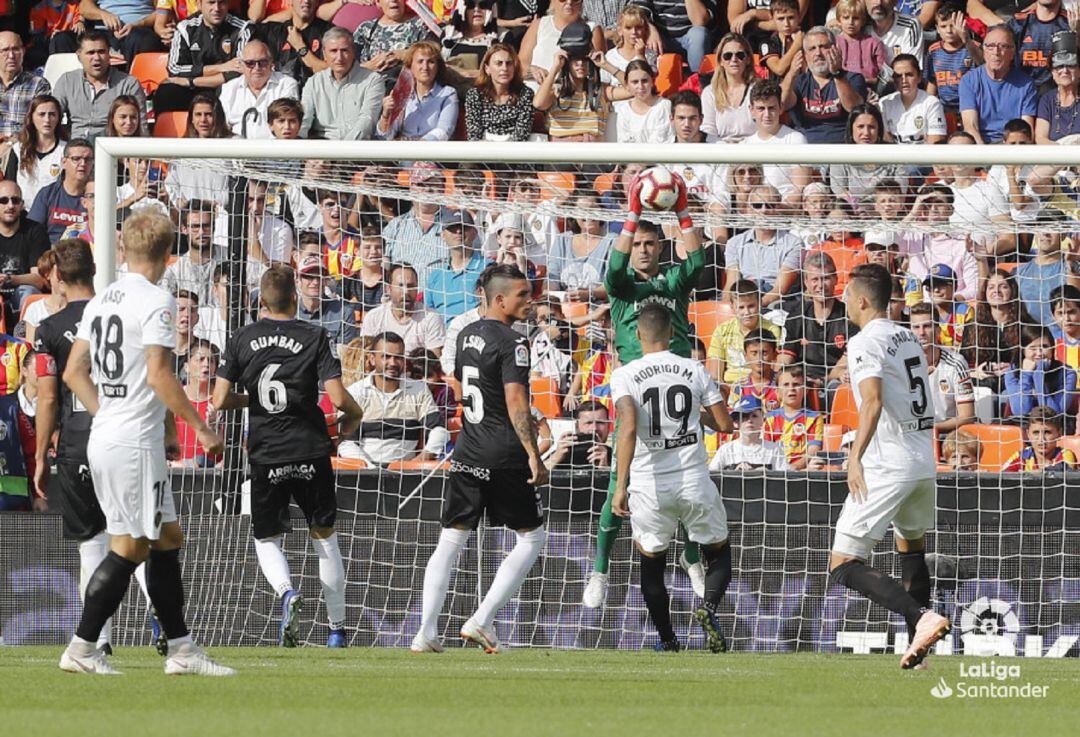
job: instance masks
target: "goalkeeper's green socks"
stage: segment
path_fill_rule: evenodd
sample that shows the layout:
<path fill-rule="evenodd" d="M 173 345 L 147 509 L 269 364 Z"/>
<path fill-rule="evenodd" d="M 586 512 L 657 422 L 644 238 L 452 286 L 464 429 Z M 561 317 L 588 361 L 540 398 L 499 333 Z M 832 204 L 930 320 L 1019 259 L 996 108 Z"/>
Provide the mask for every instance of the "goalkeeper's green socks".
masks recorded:
<path fill-rule="evenodd" d="M 602 509 L 598 528 L 596 552 L 594 567 L 594 571 L 605 574 L 608 572 L 611 552 L 617 539 L 623 523 L 623 518 L 614 515 L 612 508 L 612 502 L 614 490 L 613 485 L 609 487 L 608 494 Z"/>
<path fill-rule="evenodd" d="M 695 565 L 701 561 L 701 555 L 698 543 L 692 541 L 688 538 L 688 534 L 684 526 L 680 523 L 679 527 L 684 541 L 683 557 L 689 565 Z"/>

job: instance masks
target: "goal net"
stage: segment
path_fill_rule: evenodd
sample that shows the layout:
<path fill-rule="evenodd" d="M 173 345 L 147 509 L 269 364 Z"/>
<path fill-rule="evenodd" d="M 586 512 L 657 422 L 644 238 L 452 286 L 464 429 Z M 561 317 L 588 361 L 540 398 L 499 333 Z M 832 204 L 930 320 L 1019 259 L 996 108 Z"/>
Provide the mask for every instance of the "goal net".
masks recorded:
<path fill-rule="evenodd" d="M 656 640 L 642 600 L 628 524 L 611 552 L 609 593 L 602 609 L 583 607 L 613 443 L 608 383 L 614 356 L 602 284 L 608 255 L 625 215 L 624 184 L 645 166 L 667 165 L 687 180 L 706 255 L 689 314 L 697 350 L 741 414 L 737 434 L 705 438 L 714 480 L 729 512 L 735 572 L 720 618 L 735 649 L 758 651 L 902 651 L 908 638 L 902 620 L 830 583 L 826 574 L 832 527 L 846 496 L 846 453 L 857 418 L 844 364 L 845 343 L 853 334 L 838 300 L 852 267 L 870 260 L 895 274 L 893 316 L 919 327 L 934 369 L 926 392 L 939 425 L 936 529 L 928 537 L 936 605 L 958 625 L 939 652 L 1074 656 L 1080 629 L 1080 516 L 1073 486 L 1080 306 L 1070 289 L 1079 278 L 1077 156 L 1070 147 L 860 146 L 799 147 L 186 141 L 115 139 L 98 141 L 96 248 L 101 284 L 123 267 L 113 222 L 144 206 L 171 213 L 180 227 L 177 257 L 166 279 L 188 317 L 180 369 L 190 395 L 205 413 L 209 380 L 196 358 L 206 340 L 219 352 L 231 331 L 257 317 L 259 275 L 273 262 L 299 269 L 301 315 L 330 329 L 349 386 L 367 387 L 369 413 L 360 437 L 337 439 L 338 532 L 346 565 L 350 644 L 406 647 L 419 627 L 423 569 L 437 542 L 446 463 L 463 418 L 446 333 L 452 318 L 476 306 L 475 275 L 491 259 L 521 265 L 534 285 L 535 313 L 520 328 L 532 344 L 532 398 L 553 477 L 542 493 L 548 517 L 547 547 L 520 592 L 497 617 L 498 636 L 512 646 L 641 648 Z M 211 418 L 228 440 L 224 458 L 209 458 L 187 437 L 184 458 L 172 471 L 187 542 L 183 560 L 190 619 L 200 641 L 213 645 L 273 644 L 277 637 L 279 603 L 258 569 L 247 513 L 244 415 L 223 412 Z M 484 523 L 469 542 L 453 578 L 439 633 L 452 642 L 514 542 L 513 532 Z M 302 630 L 304 642 L 322 645 L 327 631 L 317 567 L 297 510 L 285 549 L 306 601 Z M 703 644 L 689 617 L 696 599 L 680 560 L 681 536 L 669 552 L 671 604 L 679 638 L 693 648 Z M 387 388 L 400 385 L 368 336 L 399 331 L 405 340 L 405 377 L 427 393 L 422 414 Z M 145 603 L 134 591 L 118 618 L 121 644 L 146 642 Z M 672 215 L 646 215 L 659 223 L 663 265 L 686 260 Z M 116 171 L 131 188 L 147 177 L 146 196 L 117 211 Z M 875 551 L 872 564 L 900 577 L 890 536 Z M 1061 451 L 1025 445 L 1025 430 L 1037 428 L 1039 441 L 1057 443 Z"/>

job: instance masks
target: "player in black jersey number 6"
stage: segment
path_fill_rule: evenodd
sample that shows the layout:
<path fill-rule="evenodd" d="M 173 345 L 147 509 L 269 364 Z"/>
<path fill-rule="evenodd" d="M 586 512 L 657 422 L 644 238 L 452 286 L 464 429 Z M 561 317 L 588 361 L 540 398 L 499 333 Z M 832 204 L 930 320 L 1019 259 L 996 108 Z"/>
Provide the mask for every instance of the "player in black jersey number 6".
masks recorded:
<path fill-rule="evenodd" d="M 337 508 L 335 484 L 330 458 L 332 447 L 318 397 L 321 382 L 334 406 L 344 413 L 340 437 L 347 437 L 357 430 L 363 412 L 342 385 L 340 363 L 332 354 L 327 330 L 315 324 L 297 320 L 297 292 L 293 270 L 280 264 L 265 271 L 260 282 L 260 300 L 267 316 L 238 330 L 227 342 L 213 393 L 213 404 L 220 410 L 249 407 L 250 423 L 248 446 L 251 469 L 251 513 L 256 552 L 262 572 L 281 600 L 280 645 L 293 648 L 298 642 L 297 624 L 302 600 L 293 585 L 288 564 L 282 549 L 282 535 L 289 530 L 289 501 L 293 498 L 307 519 L 312 546 L 319 559 L 319 574 L 326 605 L 329 626 L 328 647 L 345 647 L 345 572 L 334 526 Z M 233 393 L 234 383 L 245 386 L 249 394 Z"/>
<path fill-rule="evenodd" d="M 548 475 L 539 453 L 529 399 L 530 357 L 528 340 L 510 327 L 515 321 L 527 319 L 530 308 L 530 286 L 524 275 L 514 266 L 489 266 L 479 278 L 487 308 L 486 317 L 464 328 L 457 338 L 455 375 L 461 385 L 464 420 L 450 467 L 439 542 L 427 566 L 424 577 L 422 623 L 411 647 L 414 652 L 442 652 L 436 627 L 457 557 L 486 509 L 492 522 L 517 530 L 517 544 L 501 565 L 479 608 L 462 627 L 460 636 L 492 654 L 500 649 L 493 626 L 495 615 L 518 590 L 543 548 L 546 535 L 540 494 L 535 487 L 546 484 Z"/>

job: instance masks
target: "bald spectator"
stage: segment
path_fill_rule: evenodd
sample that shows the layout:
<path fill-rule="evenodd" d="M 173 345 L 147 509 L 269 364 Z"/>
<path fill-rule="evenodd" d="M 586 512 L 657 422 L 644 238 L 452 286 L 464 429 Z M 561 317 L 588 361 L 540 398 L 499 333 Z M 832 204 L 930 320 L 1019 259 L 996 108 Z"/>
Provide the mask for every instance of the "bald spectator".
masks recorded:
<path fill-rule="evenodd" d="M 312 76 L 304 86 L 302 99 L 304 117 L 300 136 L 336 140 L 363 140 L 371 138 L 380 115 L 384 89 L 382 78 L 376 73 L 356 63 L 356 54 L 351 35 L 344 29 L 335 27 L 325 33 L 322 40 L 323 49 L 328 68 Z"/>
<path fill-rule="evenodd" d="M 320 7 L 318 0 L 291 0 L 289 10 L 291 17 L 283 22 L 267 22 L 260 27 L 259 35 L 268 45 L 276 62 L 278 71 L 293 78 L 302 86 L 315 74 L 326 69 L 327 65 L 323 57 L 322 36 L 333 27 L 331 23 L 317 16 L 316 9 Z"/>
<path fill-rule="evenodd" d="M 274 60 L 269 45 L 258 39 L 249 42 L 241 52 L 242 76 L 230 80 L 223 85 L 219 98 L 226 115 L 230 128 L 235 136 L 250 139 L 263 139 L 272 138 L 268 117 L 268 106 L 275 101 L 284 98 L 299 99 L 300 91 L 296 80 L 275 70 Z"/>
<path fill-rule="evenodd" d="M 960 85 L 959 96 L 963 129 L 973 137 L 977 143 L 1000 143 L 1004 137 L 1003 128 L 1009 120 L 1019 117 L 1033 127 L 1037 108 L 1036 88 L 1028 75 L 1013 66 L 1016 52 L 1016 40 L 1012 31 L 1006 25 L 998 25 L 987 31 L 984 41 L 985 64 L 963 75 Z"/>
<path fill-rule="evenodd" d="M 105 132 L 112 103 L 121 95 L 131 95 L 138 101 L 140 108 L 145 109 L 146 101 L 142 86 L 135 78 L 111 66 L 108 35 L 102 31 L 95 30 L 86 32 L 80 39 L 78 55 L 83 69 L 65 72 L 57 81 L 54 92 L 67 114 L 72 137 L 92 139 Z"/>
<path fill-rule="evenodd" d="M 238 56 L 252 36 L 249 22 L 229 13 L 229 0 L 199 0 L 200 13 L 180 23 L 171 42 L 168 65 L 169 78 L 157 90 L 153 101 L 157 112 L 187 110 L 196 92 L 201 89 L 217 89 L 230 80 L 238 77 L 242 69 Z"/>
<path fill-rule="evenodd" d="M 49 94 L 51 90 L 48 82 L 41 77 L 24 70 L 23 65 L 25 50 L 19 35 L 10 31 L 0 32 L 0 82 L 2 82 L 2 95 L 0 95 L 0 140 L 7 140 L 15 137 L 21 130 L 32 99 L 39 95 Z"/>
<path fill-rule="evenodd" d="M 155 0 L 81 0 L 79 8 L 84 23 L 88 31 L 95 30 L 102 32 L 109 47 L 118 51 L 129 64 L 138 53 L 162 51 L 164 47 L 154 29 L 155 15 Z"/>

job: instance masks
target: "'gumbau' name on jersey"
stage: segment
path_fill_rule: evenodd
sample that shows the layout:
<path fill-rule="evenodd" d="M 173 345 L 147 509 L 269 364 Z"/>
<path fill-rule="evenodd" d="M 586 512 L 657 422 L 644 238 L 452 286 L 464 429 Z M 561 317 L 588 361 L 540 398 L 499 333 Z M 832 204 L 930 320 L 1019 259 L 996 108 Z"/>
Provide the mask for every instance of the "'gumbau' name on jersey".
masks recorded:
<path fill-rule="evenodd" d="M 281 348 L 290 352 L 295 355 L 300 353 L 304 348 L 304 344 L 287 335 L 279 334 L 274 334 L 267 336 L 259 336 L 249 341 L 249 346 L 252 351 L 257 351 L 267 348 Z"/>
<path fill-rule="evenodd" d="M 898 348 L 905 343 L 917 342 L 917 339 L 913 333 L 909 331 L 899 331 L 890 336 L 891 346 L 887 348 L 887 352 L 891 357 L 895 357 Z"/>
<path fill-rule="evenodd" d="M 658 365 L 647 365 L 633 375 L 633 380 L 637 385 L 655 376 L 666 374 L 680 375 L 683 380 L 690 381 L 693 377 L 693 372 L 690 368 L 672 364 L 662 364 Z"/>

